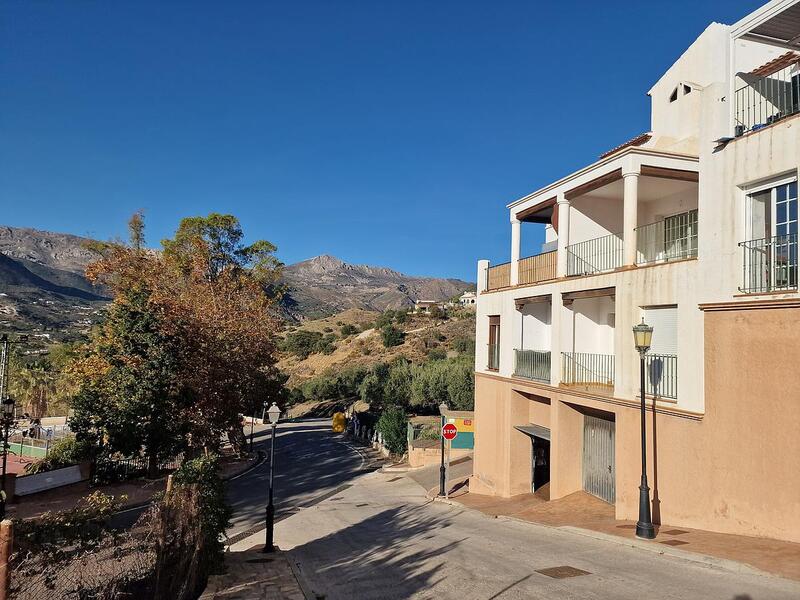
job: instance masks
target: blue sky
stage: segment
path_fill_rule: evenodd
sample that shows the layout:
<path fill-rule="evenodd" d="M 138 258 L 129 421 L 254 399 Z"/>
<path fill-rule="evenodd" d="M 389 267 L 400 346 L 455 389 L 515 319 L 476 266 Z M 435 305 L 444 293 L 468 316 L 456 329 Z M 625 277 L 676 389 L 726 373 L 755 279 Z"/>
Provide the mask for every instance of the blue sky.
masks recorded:
<path fill-rule="evenodd" d="M 138 2 L 5 0 L 0 13 L 0 223 L 107 238 L 124 235 L 126 218 L 137 209 L 145 209 L 151 246 L 172 233 L 181 217 L 217 211 L 238 215 L 250 239 L 270 239 L 286 263 L 328 252 L 350 262 L 387 266 L 411 274 L 475 279 L 476 260 L 508 261 L 510 232 L 505 204 L 596 159 L 600 153 L 650 128 L 646 90 L 712 20 L 731 24 L 763 3 L 757 0 L 675 0 L 660 2 L 481 2 L 459 1 Z M 542 236 L 529 225 L 523 231 L 524 255 L 536 253 Z"/>

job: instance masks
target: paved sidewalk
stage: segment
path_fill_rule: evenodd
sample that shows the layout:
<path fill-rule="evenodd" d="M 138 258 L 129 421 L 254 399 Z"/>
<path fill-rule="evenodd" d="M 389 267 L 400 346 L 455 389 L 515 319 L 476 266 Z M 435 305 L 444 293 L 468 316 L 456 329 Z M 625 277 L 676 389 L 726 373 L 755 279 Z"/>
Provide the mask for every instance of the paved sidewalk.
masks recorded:
<path fill-rule="evenodd" d="M 304 600 L 305 596 L 284 553 L 279 551 L 271 554 L 264 554 L 261 550 L 263 546 L 256 546 L 248 550 L 239 552 L 230 552 L 225 555 L 226 573 L 211 577 L 204 593 L 200 596 L 200 600 Z"/>
<path fill-rule="evenodd" d="M 717 533 L 664 524 L 656 526 L 657 536 L 653 541 L 638 540 L 635 536 L 635 521 L 615 520 L 613 506 L 584 492 L 577 492 L 560 499 L 548 501 L 547 496 L 525 494 L 509 498 L 501 498 L 470 493 L 467 478 L 450 480 L 450 501 L 490 516 L 503 516 L 529 522 L 562 528 L 571 528 L 627 540 L 638 546 L 665 552 L 665 546 L 709 557 L 745 564 L 767 573 L 800 581 L 800 544 L 755 537 Z M 428 490 L 428 497 L 434 497 L 439 489 L 433 488 Z"/>

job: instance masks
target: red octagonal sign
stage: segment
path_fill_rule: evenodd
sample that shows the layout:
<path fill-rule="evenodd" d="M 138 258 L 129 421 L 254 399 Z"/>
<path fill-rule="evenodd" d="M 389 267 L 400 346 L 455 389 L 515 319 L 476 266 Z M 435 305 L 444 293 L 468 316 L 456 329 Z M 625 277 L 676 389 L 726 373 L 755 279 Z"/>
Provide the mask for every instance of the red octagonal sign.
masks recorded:
<path fill-rule="evenodd" d="M 451 440 L 455 439 L 458 433 L 457 427 L 451 423 L 446 423 L 442 429 L 442 433 L 443 437 L 447 440 Z"/>

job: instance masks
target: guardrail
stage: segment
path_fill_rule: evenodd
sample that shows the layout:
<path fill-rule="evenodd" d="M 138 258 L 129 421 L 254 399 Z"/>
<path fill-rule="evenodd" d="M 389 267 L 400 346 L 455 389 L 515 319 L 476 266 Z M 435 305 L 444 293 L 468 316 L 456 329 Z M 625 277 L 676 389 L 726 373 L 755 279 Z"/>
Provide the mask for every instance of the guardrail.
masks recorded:
<path fill-rule="evenodd" d="M 647 394 L 657 397 L 677 399 L 677 355 L 655 354 L 648 354 L 645 359 L 645 390 Z"/>
<path fill-rule="evenodd" d="M 800 112 L 800 73 L 797 62 L 771 74 L 762 77 L 743 75 L 738 75 L 746 84 L 735 91 L 734 96 L 736 134 L 740 135 L 749 131 L 755 131 L 778 121 L 783 118 Z"/>
<path fill-rule="evenodd" d="M 532 284 L 553 279 L 557 277 L 557 250 L 544 253 L 519 260 L 519 284 Z"/>
<path fill-rule="evenodd" d="M 617 234 L 611 234 L 588 240 L 567 246 L 567 276 L 577 276 L 613 270 L 622 266 L 624 253 L 622 238 Z"/>
<path fill-rule="evenodd" d="M 583 386 L 590 388 L 613 389 L 615 380 L 615 355 L 601 354 L 563 352 L 562 356 L 562 372 L 561 381 L 563 385 L 578 386 Z"/>
<path fill-rule="evenodd" d="M 551 351 L 542 351 L 518 349 L 515 352 L 515 360 L 514 375 L 547 383 L 550 383 L 551 365 Z"/>
<path fill-rule="evenodd" d="M 743 276 L 742 285 L 739 289 L 744 293 L 760 293 L 795 290 L 798 286 L 798 241 L 797 234 L 793 234 L 740 242 L 739 246 L 743 248 Z"/>
<path fill-rule="evenodd" d="M 144 456 L 138 456 L 128 458 L 102 457 L 97 460 L 94 467 L 93 480 L 109 482 L 121 481 L 146 474 L 148 469 L 148 457 Z M 183 461 L 183 452 L 176 456 L 158 462 L 158 470 L 173 470 L 178 468 Z"/>
<path fill-rule="evenodd" d="M 637 264 L 644 264 L 696 257 L 698 246 L 698 211 L 695 209 L 646 225 L 637 228 Z"/>

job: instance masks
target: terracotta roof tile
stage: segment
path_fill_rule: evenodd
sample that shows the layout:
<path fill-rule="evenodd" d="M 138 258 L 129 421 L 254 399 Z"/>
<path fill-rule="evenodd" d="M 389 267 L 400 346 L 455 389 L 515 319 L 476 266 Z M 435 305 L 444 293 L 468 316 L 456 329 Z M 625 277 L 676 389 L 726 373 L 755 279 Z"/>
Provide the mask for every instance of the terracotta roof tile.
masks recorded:
<path fill-rule="evenodd" d="M 600 155 L 600 159 L 605 158 L 625 148 L 629 147 L 633 147 L 640 146 L 647 142 L 652 138 L 652 134 L 648 132 L 641 134 L 630 140 Z"/>
<path fill-rule="evenodd" d="M 800 61 L 800 54 L 790 51 L 768 62 L 749 73 L 751 75 L 765 77 L 771 75 L 780 70 Z"/>

